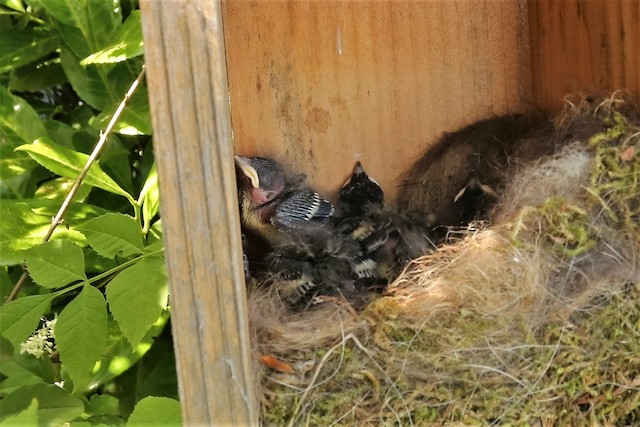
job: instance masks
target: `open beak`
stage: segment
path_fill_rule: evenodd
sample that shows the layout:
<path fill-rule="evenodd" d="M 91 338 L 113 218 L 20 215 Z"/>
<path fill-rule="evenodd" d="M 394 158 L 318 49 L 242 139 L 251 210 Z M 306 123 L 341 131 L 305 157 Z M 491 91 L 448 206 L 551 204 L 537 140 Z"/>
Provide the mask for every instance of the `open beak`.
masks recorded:
<path fill-rule="evenodd" d="M 252 187 L 259 188 L 259 177 L 257 172 L 254 167 L 249 164 L 249 160 L 247 158 L 235 155 L 235 162 L 237 166 L 242 172 L 246 177 L 248 177 L 251 183 Z"/>

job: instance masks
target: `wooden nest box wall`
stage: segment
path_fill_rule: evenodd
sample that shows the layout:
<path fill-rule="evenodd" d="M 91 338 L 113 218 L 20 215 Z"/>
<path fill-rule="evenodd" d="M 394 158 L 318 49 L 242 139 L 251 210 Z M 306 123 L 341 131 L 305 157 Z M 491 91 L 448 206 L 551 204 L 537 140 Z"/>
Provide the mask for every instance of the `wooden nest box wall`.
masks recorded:
<path fill-rule="evenodd" d="M 350 173 L 355 160 L 360 160 L 392 198 L 396 194 L 399 174 L 444 133 L 484 118 L 535 108 L 553 111 L 561 107 L 565 93 L 626 88 L 640 96 L 640 31 L 640 0 L 499 1 L 441 0 L 426 1 L 332 2 L 178 0 L 170 2 L 141 1 L 155 144 L 163 200 L 162 213 L 171 288 L 172 318 L 185 425 L 225 424 L 245 425 L 258 423 L 252 378 L 234 170 L 233 153 L 273 157 L 307 176 L 310 183 L 331 197 Z"/>

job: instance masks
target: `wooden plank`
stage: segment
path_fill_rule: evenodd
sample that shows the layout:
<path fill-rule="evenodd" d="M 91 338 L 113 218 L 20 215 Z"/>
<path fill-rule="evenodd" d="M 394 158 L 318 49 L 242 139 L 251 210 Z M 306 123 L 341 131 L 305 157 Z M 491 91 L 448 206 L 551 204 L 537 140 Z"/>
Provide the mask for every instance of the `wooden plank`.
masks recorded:
<path fill-rule="evenodd" d="M 167 2 L 141 1 L 150 100 L 154 131 L 154 143 L 162 201 L 163 228 L 171 290 L 172 321 L 184 425 L 256 425 L 258 417 L 253 387 L 239 223 L 229 111 L 220 6 L 220 2 L 207 0 L 178 0 Z"/>
<path fill-rule="evenodd" d="M 308 174 L 310 181 L 327 194 L 333 194 L 350 173 L 355 159 L 361 159 L 368 171 L 378 179 L 387 193 L 393 195 L 398 174 L 444 132 L 488 116 L 521 110 L 531 98 L 526 1 L 454 0 L 402 2 L 388 0 L 373 2 L 339 2 L 223 1 L 223 16 L 234 133 L 237 152 L 248 155 L 260 154 L 275 157 Z"/>
<path fill-rule="evenodd" d="M 543 108 L 554 109 L 561 106 L 564 96 L 568 93 L 587 90 L 591 91 L 627 89 L 640 97 L 640 30 L 638 26 L 640 19 L 640 0 L 584 0 L 542 1 L 530 0 L 529 12 L 534 102 Z"/>

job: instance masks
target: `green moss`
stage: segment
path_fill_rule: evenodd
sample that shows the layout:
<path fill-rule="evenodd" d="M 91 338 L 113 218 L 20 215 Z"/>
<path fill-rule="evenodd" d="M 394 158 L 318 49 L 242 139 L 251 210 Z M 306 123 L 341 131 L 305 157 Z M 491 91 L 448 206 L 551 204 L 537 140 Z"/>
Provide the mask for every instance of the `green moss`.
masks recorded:
<path fill-rule="evenodd" d="M 285 357 L 318 361 L 310 372 L 299 374 L 291 388 L 281 386 L 265 377 L 263 384 L 269 398 L 264 403 L 263 419 L 274 425 L 286 425 L 295 417 L 293 425 L 439 425 L 480 425 L 529 426 L 542 424 L 546 426 L 583 425 L 638 425 L 640 419 L 640 284 L 630 284 L 627 289 L 609 292 L 578 307 L 566 322 L 546 321 L 543 325 L 531 326 L 525 313 L 520 317 L 487 317 L 466 308 L 443 317 L 431 316 L 422 322 L 404 320 L 401 303 L 392 298 L 382 298 L 372 303 L 361 315 L 371 328 L 357 331 L 360 346 L 348 339 L 335 350 L 326 348 Z M 564 259 L 588 254 L 600 239 L 610 233 L 626 233 L 633 238 L 640 236 L 640 136 L 637 126 L 613 109 L 603 115 L 604 129 L 589 140 L 594 154 L 594 168 L 581 200 L 551 199 L 540 205 L 525 208 L 512 226 L 514 242 L 521 245 L 532 244 L 532 236 L 541 237 L 545 248 Z M 321 372 L 311 385 L 311 376 L 320 365 Z"/>

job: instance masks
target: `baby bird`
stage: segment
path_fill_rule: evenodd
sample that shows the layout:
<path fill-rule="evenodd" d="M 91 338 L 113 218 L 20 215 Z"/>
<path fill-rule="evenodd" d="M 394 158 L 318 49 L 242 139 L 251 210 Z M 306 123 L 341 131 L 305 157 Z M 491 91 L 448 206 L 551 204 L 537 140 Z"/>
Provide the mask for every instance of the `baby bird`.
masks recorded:
<path fill-rule="evenodd" d="M 247 157 L 235 156 L 235 162 L 239 171 L 238 178 L 239 199 L 242 224 L 249 230 L 260 236 L 270 244 L 277 242 L 282 236 L 283 232 L 294 231 L 303 232 L 326 224 L 334 212 L 333 204 L 325 199 L 318 193 L 303 185 L 304 175 L 288 175 L 279 163 L 272 159 L 260 157 Z"/>
<path fill-rule="evenodd" d="M 358 288 L 358 269 L 361 252 L 359 245 L 353 240 L 339 236 L 330 228 L 323 228 L 311 233 L 302 234 L 288 233 L 274 245 L 273 251 L 266 256 L 267 272 L 264 277 L 269 285 L 273 287 L 279 296 L 291 309 L 304 309 L 313 304 L 318 296 L 338 296 L 344 298 L 354 306 L 360 306 L 365 297 Z"/>
<path fill-rule="evenodd" d="M 349 236 L 360 244 L 365 258 L 370 258 L 376 263 L 374 276 L 385 284 L 395 279 L 409 261 L 434 250 L 435 245 L 432 239 L 433 221 L 428 213 L 413 211 L 400 211 L 384 207 L 384 192 L 378 183 L 366 173 L 361 163 L 356 162 L 352 175 L 345 183 L 339 193 L 335 223 L 336 229 L 343 235 Z"/>

